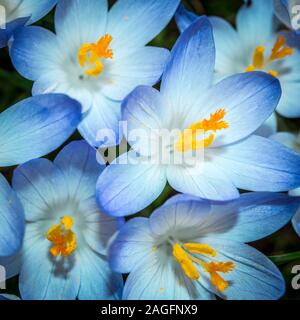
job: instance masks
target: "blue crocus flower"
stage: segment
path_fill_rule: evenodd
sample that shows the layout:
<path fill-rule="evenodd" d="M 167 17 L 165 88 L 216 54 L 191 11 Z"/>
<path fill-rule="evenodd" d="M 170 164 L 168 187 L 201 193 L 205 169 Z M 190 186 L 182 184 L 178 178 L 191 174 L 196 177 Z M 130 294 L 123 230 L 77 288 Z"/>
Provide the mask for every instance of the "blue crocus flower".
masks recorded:
<path fill-rule="evenodd" d="M 5 47 L 12 36 L 17 29 L 25 25 L 29 25 L 37 21 L 46 15 L 54 6 L 57 2 L 57 0 L 0 0 L 0 16 L 1 14 L 0 23 L 1 23 L 0 30 L 0 48 Z"/>
<path fill-rule="evenodd" d="M 24 100 L 7 109 L 0 114 L 0 167 L 11 166 L 42 156 L 52 151 L 61 145 L 75 130 L 81 119 L 81 109 L 79 103 L 63 95 L 57 94 L 47 94 L 49 95 L 38 96 Z M 14 254 L 20 247 L 24 231 L 24 220 L 22 207 L 14 192 L 10 187 L 3 176 L 0 173 L 0 256 L 8 256 Z"/>
<path fill-rule="evenodd" d="M 169 55 L 169 50 L 155 47 L 145 47 L 168 23 L 176 11 L 180 0 L 141 0 L 117 1 L 108 13 L 107 0 L 60 0 L 56 8 L 55 21 L 56 34 L 39 27 L 30 27 L 19 30 L 15 35 L 11 51 L 11 58 L 16 69 L 25 77 L 34 81 L 33 94 L 49 92 L 56 92 L 65 93 L 81 102 L 86 116 L 79 128 L 82 135 L 92 146 L 109 146 L 118 144 L 122 136 L 119 132 L 120 106 L 124 97 L 140 84 L 153 85 L 159 80 Z M 103 129 L 112 130 L 116 133 L 116 137 L 103 141 L 99 132 Z"/>
<path fill-rule="evenodd" d="M 282 88 L 282 97 L 276 111 L 283 116 L 290 118 L 296 118 L 300 116 L 299 99 L 300 101 L 300 85 L 299 66 L 300 54 L 298 50 L 291 48 L 284 33 L 276 33 L 273 0 L 252 0 L 251 5 L 245 4 L 238 13 L 236 22 L 237 31 L 226 21 L 217 17 L 211 17 L 210 20 L 214 29 L 214 35 L 216 47 L 216 56 L 215 77 L 217 81 L 235 73 L 243 72 L 264 71 L 278 78 Z M 182 6 L 181 6 L 177 13 L 176 17 L 179 28 L 182 32 L 197 16 L 189 12 Z"/>
<path fill-rule="evenodd" d="M 96 159 L 96 151 L 83 141 L 76 141 L 66 146 L 58 155 L 53 163 L 46 159 L 36 159 L 19 166 L 14 172 L 12 184 L 24 208 L 26 221 L 25 235 L 21 251 L 15 256 L 0 260 L 0 264 L 5 266 L 9 277 L 19 273 L 19 286 L 22 299 L 100 299 L 117 299 L 123 286 L 123 281 L 121 275 L 112 273 L 105 259 L 107 242 L 117 229 L 120 221 L 107 216 L 100 212 L 96 204 L 95 193 L 95 183 L 104 166 L 99 164 Z"/>
<path fill-rule="evenodd" d="M 146 86 L 137 87 L 123 102 L 123 119 L 127 121 L 128 129 L 127 139 L 134 149 L 116 160 L 120 165 L 112 164 L 106 168 L 97 183 L 97 197 L 100 206 L 111 215 L 118 216 L 133 214 L 151 204 L 162 192 L 167 182 L 177 191 L 211 200 L 230 200 L 240 196 L 237 188 L 253 191 L 266 191 L 279 192 L 300 186 L 300 157 L 295 153 L 275 142 L 259 136 L 252 135 L 273 112 L 277 105 L 281 93 L 279 81 L 267 73 L 253 72 L 234 75 L 213 86 L 215 55 L 212 28 L 207 18 L 202 17 L 192 24 L 180 37 L 172 51 L 172 55 L 162 79 L 161 92 Z M 175 140 L 161 146 L 158 156 L 164 159 L 187 157 L 195 152 L 202 152 L 203 158 L 195 158 L 195 163 L 155 161 L 157 156 L 156 149 L 148 145 L 160 145 L 160 133 L 166 129 L 170 132 L 175 130 L 179 133 Z M 135 141 L 131 134 L 137 129 L 145 133 Z M 205 138 L 197 140 L 197 129 L 203 128 Z M 134 158 L 143 159 L 137 162 Z"/>
<path fill-rule="evenodd" d="M 245 243 L 255 241 L 273 233 L 289 222 L 299 205 L 299 199 L 272 193 L 250 193 L 242 195 L 239 199 L 228 202 L 214 202 L 204 201 L 188 196 L 180 195 L 170 199 L 167 203 L 158 209 L 148 218 L 135 218 L 126 223 L 112 243 L 109 252 L 109 258 L 112 269 L 118 272 L 129 273 L 123 292 L 123 299 L 144 299 L 154 300 L 158 299 L 177 300 L 215 299 L 215 295 L 223 299 L 244 300 L 263 300 L 279 299 L 285 292 L 285 282 L 279 270 L 268 258 L 258 251 Z"/>
<path fill-rule="evenodd" d="M 278 132 L 278 133 L 271 136 L 270 138 L 292 149 L 299 154 L 300 154 L 300 135 L 298 134 L 287 132 Z M 295 230 L 298 235 L 300 236 L 300 207 L 299 209 L 292 220 L 292 223 Z M 299 197 L 300 195 L 300 188 L 295 188 L 297 189 L 290 190 L 289 193 L 290 196 L 294 196 Z"/>

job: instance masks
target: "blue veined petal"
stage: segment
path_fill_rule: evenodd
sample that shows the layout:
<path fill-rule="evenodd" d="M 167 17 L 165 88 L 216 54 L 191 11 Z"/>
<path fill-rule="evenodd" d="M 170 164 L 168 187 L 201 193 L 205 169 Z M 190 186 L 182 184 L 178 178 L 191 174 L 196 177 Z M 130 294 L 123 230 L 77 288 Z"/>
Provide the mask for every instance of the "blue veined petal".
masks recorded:
<path fill-rule="evenodd" d="M 108 16 L 107 32 L 113 36 L 112 48 L 117 51 L 121 51 L 125 53 L 132 49 L 132 48 L 144 46 L 160 33 L 169 22 L 173 16 L 179 4 L 180 0 L 150 0 L 146 1 L 142 0 L 128 0 L 126 1 L 117 1 L 111 9 Z"/>
<path fill-rule="evenodd" d="M 103 94 L 112 99 L 121 101 L 134 89 L 139 85 L 147 85 L 152 86 L 158 82 L 165 68 L 168 59 L 170 55 L 169 51 L 163 48 L 151 47 L 145 47 L 139 48 L 125 56 L 119 59 L 117 57 L 113 59 L 109 66 L 107 73 L 109 80 L 103 87 Z"/>
<path fill-rule="evenodd" d="M 294 15 L 296 20 L 298 11 L 297 10 L 295 11 L 293 10 L 294 6 L 300 5 L 298 0 L 274 0 L 274 7 L 276 16 L 278 17 L 280 21 L 288 27 L 288 28 L 293 29 L 299 33 L 299 21 L 298 24 L 297 25 L 294 21 Z M 299 20 L 299 16 L 298 19 Z"/>
<path fill-rule="evenodd" d="M 23 208 L 17 196 L 3 176 L 0 173 L 0 235 L 1 233 L 0 242 L 0 257 L 13 256 L 20 248 L 23 240 L 24 232 L 24 227 L 25 225 Z"/>
<path fill-rule="evenodd" d="M 269 138 L 280 143 L 295 151 L 300 152 L 300 144 L 298 147 L 299 141 L 300 143 L 299 137 L 298 135 L 293 133 L 287 132 L 278 132 Z"/>
<path fill-rule="evenodd" d="M 240 37 L 244 44 L 245 48 L 254 48 L 259 45 L 263 45 L 271 38 L 274 31 L 274 15 L 273 0 L 252 0 L 251 6 L 246 4 L 239 10 L 237 17 L 237 27 L 238 33 Z"/>
<path fill-rule="evenodd" d="M 18 8 L 18 16 L 21 17 L 30 17 L 28 24 L 34 23 L 46 15 L 55 5 L 58 1 L 59 0 L 38 0 L 40 1 L 32 0 L 23 0 L 20 4 Z"/>
<path fill-rule="evenodd" d="M 166 176 L 164 166 L 147 163 L 132 163 L 132 157 L 135 157 L 133 153 L 129 153 L 119 157 L 116 161 L 120 161 L 120 164 L 112 164 L 103 171 L 97 183 L 97 201 L 103 211 L 112 216 L 125 216 L 130 215 L 142 210 L 153 202 L 162 192 L 166 184 Z M 129 164 L 124 164 L 123 160 L 127 161 L 127 157 L 129 157 Z"/>
<path fill-rule="evenodd" d="M 235 57 L 239 52 L 239 51 L 243 50 L 242 41 L 237 32 L 231 25 L 230 23 L 223 19 L 218 17 L 209 17 L 209 20 L 212 25 L 215 44 L 216 50 L 216 61 L 215 70 L 221 78 L 225 75 L 232 74 L 233 66 L 237 61 Z M 239 68 L 237 65 L 236 69 L 238 72 Z"/>
<path fill-rule="evenodd" d="M 49 211 L 49 207 L 53 206 L 53 204 L 58 203 L 65 194 L 66 201 L 68 198 L 67 185 L 62 173 L 53 163 L 46 159 L 36 159 L 19 166 L 14 172 L 12 185 L 22 203 L 26 216 L 26 221 L 36 221 L 44 218 L 46 214 L 50 218 L 56 213 Z"/>
<path fill-rule="evenodd" d="M 176 196 L 170 199 L 162 206 L 153 212 L 149 220 L 149 226 L 153 236 L 161 237 L 168 234 L 175 234 L 180 237 L 188 238 L 190 239 L 198 235 L 198 231 L 204 223 L 208 217 L 211 209 L 210 202 L 208 201 L 197 198 L 184 195 Z"/>
<path fill-rule="evenodd" d="M 268 236 L 277 231 L 289 222 L 299 207 L 300 202 L 300 198 L 296 198 L 281 194 L 271 193 L 265 193 L 255 192 L 242 194 L 240 198 L 229 202 L 212 202 L 210 215 L 199 229 L 199 233 L 202 231 L 210 237 L 215 237 L 232 240 L 240 242 L 252 242 Z M 199 207 L 202 205 L 200 201 Z"/>
<path fill-rule="evenodd" d="M 104 163 L 100 164 L 97 159 L 96 150 L 90 146 L 84 141 L 73 141 L 64 148 L 57 156 L 54 163 L 63 173 L 67 186 L 67 190 L 64 192 L 69 194 L 70 198 L 76 197 L 82 200 L 86 199 L 95 195 L 95 187 L 98 177 L 105 167 Z"/>
<path fill-rule="evenodd" d="M 23 248 L 22 264 L 19 281 L 19 286 L 22 299 L 27 300 L 75 300 L 78 294 L 80 285 L 80 266 L 78 254 L 74 254 L 66 258 L 62 259 L 60 257 L 54 258 L 49 252 L 51 245 L 41 230 L 40 222 L 26 225 L 26 233 Z"/>
<path fill-rule="evenodd" d="M 80 273 L 80 287 L 78 295 L 78 300 L 118 300 L 121 298 L 123 287 L 123 279 L 121 274 L 117 274 L 112 272 L 107 262 L 104 258 L 92 250 L 87 249 L 79 251 L 80 259 L 80 266 L 81 264 Z"/>
<path fill-rule="evenodd" d="M 14 34 L 14 40 L 10 49 L 10 55 L 14 66 L 21 75 L 30 80 L 36 80 L 43 74 L 50 71 L 57 70 L 59 71 L 58 67 L 61 63 L 65 63 L 61 59 L 61 49 L 58 44 L 56 36 L 51 32 L 43 28 L 35 26 L 26 27 L 18 29 Z"/>
<path fill-rule="evenodd" d="M 20 27 L 24 26 L 28 20 L 29 18 L 30 17 L 26 17 L 24 18 L 19 18 L 6 24 L 5 29 L 0 29 L 0 48 L 2 48 L 6 47 L 10 39 L 15 31 Z"/>
<path fill-rule="evenodd" d="M 282 91 L 282 98 L 276 110 L 279 114 L 285 117 L 290 118 L 298 118 L 300 117 L 299 102 L 300 97 L 299 82 L 295 81 L 281 81 Z"/>
<path fill-rule="evenodd" d="M 122 131 L 120 127 L 121 113 L 121 102 L 117 102 L 107 98 L 102 95 L 95 95 L 93 103 L 90 109 L 86 114 L 80 124 L 78 129 L 86 141 L 92 146 L 101 148 L 115 146 L 121 142 L 122 138 Z"/>
<path fill-rule="evenodd" d="M 64 95 L 58 94 L 48 94 L 37 96 L 26 99 L 16 104 L 3 112 L 0 116 L 0 166 L 9 166 L 24 162 L 42 156 L 51 152 L 60 146 L 64 141 L 68 139 L 75 130 L 81 119 L 81 108 L 78 102 Z"/>
<path fill-rule="evenodd" d="M 128 221 L 125 225 L 121 228 L 116 237 L 112 242 L 109 248 L 109 262 L 111 267 L 113 271 L 123 273 L 127 273 L 131 272 L 133 268 L 151 252 L 155 243 L 153 235 L 150 230 L 149 219 L 140 217 L 139 217 Z"/>
<path fill-rule="evenodd" d="M 207 17 L 202 17 L 198 19 L 180 36 L 172 50 L 170 60 L 163 75 L 161 86 L 161 91 L 163 95 L 167 97 L 171 104 L 176 107 L 178 113 L 186 114 L 192 108 L 199 109 L 199 87 L 203 93 L 212 83 L 215 60 L 215 51 L 212 28 Z"/>
<path fill-rule="evenodd" d="M 11 256 L 4 257 L 0 257 L 0 265 L 4 267 L 6 272 L 5 271 L 6 279 L 9 279 L 16 276 L 20 273 L 22 261 L 22 248 L 20 251 L 15 254 Z"/>
<path fill-rule="evenodd" d="M 229 177 L 236 187 L 246 190 L 255 191 L 264 191 L 279 192 L 291 190 L 300 186 L 300 156 L 286 147 L 272 140 L 254 135 L 242 141 L 222 148 L 212 149 L 206 151 L 214 163 L 221 168 L 225 174 Z"/>
<path fill-rule="evenodd" d="M 185 166 L 169 166 L 167 170 L 167 179 L 172 188 L 179 192 L 199 197 L 205 199 L 209 199 L 219 201 L 230 200 L 239 197 L 239 193 L 237 189 L 224 172 L 218 167 L 211 163 L 209 159 L 204 159 L 202 164 L 197 165 L 193 167 Z"/>
<path fill-rule="evenodd" d="M 20 300 L 20 298 L 14 295 L 6 294 L 1 294 L 0 296 L 0 300 Z"/>
<path fill-rule="evenodd" d="M 231 261 L 235 263 L 235 267 L 232 272 L 226 274 L 222 274 L 222 277 L 229 282 L 229 286 L 223 293 L 219 293 L 219 297 L 230 300 L 275 300 L 280 298 L 285 292 L 285 282 L 278 268 L 264 255 L 255 249 L 247 245 L 237 242 L 223 239 L 213 238 L 202 238 L 200 243 L 206 243 L 213 247 L 217 252 L 217 256 L 215 260 L 224 262 Z"/>
<path fill-rule="evenodd" d="M 151 155 L 159 141 L 159 134 L 156 135 L 154 130 L 167 129 L 169 120 L 172 113 L 172 108 L 164 98 L 160 92 L 154 88 L 145 86 L 139 86 L 126 97 L 122 105 L 122 120 L 127 122 L 127 128 L 129 129 L 124 132 L 126 139 L 133 149 L 143 155 Z M 136 135 L 131 136 L 134 130 L 139 130 L 139 132 L 144 133 L 139 137 L 134 136 Z"/>
<path fill-rule="evenodd" d="M 175 17 L 177 25 L 180 31 L 180 32 L 184 32 L 198 17 L 196 14 L 186 9 L 184 5 L 182 4 L 181 3 L 177 10 Z"/>
<path fill-rule="evenodd" d="M 183 273 L 179 265 L 172 256 L 167 256 L 160 252 L 150 251 L 147 257 L 139 261 L 127 278 L 124 289 L 123 298 L 125 300 L 206 300 L 213 300 L 216 298 L 207 290 L 197 281 L 193 281 L 187 278 Z"/>
<path fill-rule="evenodd" d="M 55 17 L 55 29 L 58 36 L 67 45 L 76 51 L 82 43 L 96 43 L 101 37 L 105 35 L 107 22 L 108 8 L 107 0 L 87 0 L 83 1 L 79 0 L 60 0 L 56 8 Z"/>
<path fill-rule="evenodd" d="M 81 231 L 84 238 L 88 245 L 96 252 L 102 255 L 107 255 L 107 248 L 110 242 L 114 235 L 124 223 L 124 219 L 111 217 L 101 212 L 96 202 L 95 195 L 87 200 L 81 201 L 78 209 L 82 212 L 84 218 L 85 224 L 85 228 Z M 93 186 L 95 187 L 95 183 Z"/>
<path fill-rule="evenodd" d="M 274 112 L 255 132 L 254 134 L 257 135 L 268 138 L 275 134 L 276 134 L 278 126 L 277 123 L 277 116 L 275 112 Z"/>
<path fill-rule="evenodd" d="M 195 123 L 195 119 L 206 119 L 218 110 L 223 108 L 226 113 L 224 120 L 228 123 L 229 127 L 218 134 L 218 132 L 211 147 L 217 147 L 241 140 L 253 133 L 268 119 L 275 110 L 280 99 L 281 93 L 280 83 L 277 79 L 263 72 L 250 72 L 231 76 L 223 80 L 210 89 L 207 93 L 202 103 L 203 107 L 190 113 L 186 121 L 188 124 Z"/>

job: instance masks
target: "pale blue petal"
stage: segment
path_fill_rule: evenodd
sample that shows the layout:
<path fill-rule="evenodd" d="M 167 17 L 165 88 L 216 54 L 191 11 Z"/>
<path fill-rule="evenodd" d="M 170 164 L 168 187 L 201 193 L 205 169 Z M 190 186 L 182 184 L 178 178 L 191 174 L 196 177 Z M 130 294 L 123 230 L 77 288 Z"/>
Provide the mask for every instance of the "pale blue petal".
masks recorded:
<path fill-rule="evenodd" d="M 70 198 L 79 198 L 82 200 L 86 199 L 95 195 L 95 185 L 100 174 L 105 168 L 104 164 L 99 163 L 96 157 L 96 150 L 88 145 L 85 141 L 73 141 L 64 148 L 57 156 L 54 163 L 63 173 L 67 186 L 67 190 L 64 192 L 69 194 Z"/>
<path fill-rule="evenodd" d="M 300 156 L 286 147 L 274 141 L 261 137 L 253 135 L 247 139 L 235 144 L 222 148 L 215 149 L 210 154 L 215 164 L 223 169 L 224 172 L 238 188 L 253 191 L 263 191 L 280 192 L 290 190 L 300 186 Z"/>
<path fill-rule="evenodd" d="M 127 273 L 131 272 L 136 265 L 150 254 L 152 249 L 155 244 L 155 240 L 153 235 L 150 230 L 149 219 L 140 217 L 128 221 L 121 229 L 111 244 L 109 248 L 109 262 L 111 267 L 113 271 L 123 273 Z"/>
<path fill-rule="evenodd" d="M 50 211 L 49 208 L 59 204 L 64 196 L 66 201 L 68 200 L 67 185 L 62 172 L 50 161 L 46 159 L 35 159 L 20 166 L 14 171 L 13 180 L 13 187 L 21 201 L 22 205 L 23 205 L 27 221 L 36 221 L 41 219 L 45 219 L 45 214 L 50 220 L 55 213 Z"/>
<path fill-rule="evenodd" d="M 14 35 L 14 40 L 10 49 L 10 55 L 14 66 L 19 73 L 24 77 L 30 80 L 37 80 L 41 75 L 54 70 L 58 70 L 59 63 L 63 63 L 61 60 L 61 49 L 58 44 L 56 36 L 51 32 L 43 28 L 35 26 L 31 26 L 17 30 Z"/>
<path fill-rule="evenodd" d="M 78 50 L 80 45 L 84 43 L 96 43 L 105 33 L 107 21 L 108 7 L 107 0 L 87 0 L 83 1 L 79 0 L 60 0 L 56 8 L 55 17 L 55 29 L 58 36 L 61 40 L 66 42 L 69 46 L 75 50 Z"/>
<path fill-rule="evenodd" d="M 121 101 L 134 89 L 139 85 L 147 85 L 151 86 L 157 83 L 163 72 L 170 54 L 168 50 L 162 48 L 152 47 L 143 47 L 136 50 L 123 58 L 117 59 L 114 58 L 112 62 L 108 67 L 107 76 L 110 79 L 103 85 L 103 94 L 112 99 Z"/>
<path fill-rule="evenodd" d="M 25 25 L 29 18 L 30 17 L 26 17 L 24 18 L 19 18 L 10 22 L 6 24 L 5 29 L 0 29 L 0 48 L 2 48 L 6 47 L 10 39 L 15 31 L 19 28 Z"/>
<path fill-rule="evenodd" d="M 217 251 L 217 256 L 215 259 L 218 261 L 231 261 L 235 263 L 235 267 L 233 271 L 226 274 L 222 274 L 222 277 L 229 282 L 229 286 L 224 292 L 219 294 L 222 298 L 230 300 L 276 300 L 283 296 L 285 289 L 285 282 L 278 268 L 264 255 L 255 249 L 247 245 L 233 241 L 223 239 L 206 238 L 201 239 L 201 243 L 207 243 Z"/>
<path fill-rule="evenodd" d="M 100 206 L 107 214 L 114 216 L 125 216 L 130 215 L 142 210 L 153 202 L 162 192 L 166 184 L 166 179 L 165 170 L 163 166 L 147 163 L 140 163 L 142 164 L 132 163 L 124 164 L 123 159 L 127 160 L 128 154 L 124 154 L 116 161 L 120 161 L 120 164 L 112 164 L 103 171 L 97 183 L 97 199 Z M 131 160 L 131 155 L 128 156 Z"/>
<path fill-rule="evenodd" d="M 298 135 L 293 133 L 287 132 L 278 132 L 270 137 L 270 139 L 274 140 L 299 153 L 300 153 L 300 140 Z"/>
<path fill-rule="evenodd" d="M 117 1 L 109 12 L 108 19 L 107 32 L 113 36 L 113 42 L 112 46 L 117 51 L 121 51 L 125 52 L 135 47 L 141 47 L 145 45 L 149 42 L 165 28 L 175 13 L 180 1 L 178 0 L 150 0 L 146 1 L 142 0 L 128 0 L 124 1 Z"/>
<path fill-rule="evenodd" d="M 121 274 L 117 274 L 112 272 L 109 267 L 107 261 L 105 261 L 103 257 L 91 250 L 86 250 L 79 251 L 81 268 L 80 273 L 81 282 L 78 297 L 79 300 L 117 300 L 121 298 L 122 291 L 123 287 L 123 279 Z"/>
<path fill-rule="evenodd" d="M 300 109 L 299 105 L 300 97 L 300 88 L 299 81 L 281 81 L 282 91 L 282 98 L 276 110 L 279 114 L 285 117 L 290 118 L 299 118 L 300 116 Z"/>
<path fill-rule="evenodd" d="M 0 116 L 0 135 L 1 139 L 0 146 L 0 166 L 9 166 L 25 162 L 52 152 L 68 139 L 75 130 L 81 119 L 81 108 L 78 102 L 64 95 L 58 94 L 48 94 L 29 98 L 20 102 L 6 110 Z"/>
<path fill-rule="evenodd" d="M 24 225 L 25 225 L 23 208 L 15 192 L 11 188 L 5 179 L 0 172 L 0 236 L 0 256 L 4 257 L 13 255 L 20 249 L 22 242 L 24 234 Z"/>
<path fill-rule="evenodd" d="M 267 42 L 271 38 L 274 31 L 274 15 L 273 0 L 252 0 L 252 4 L 250 5 L 245 4 L 239 11 L 237 17 L 237 27 L 238 33 L 241 39 L 244 43 L 244 48 L 254 48 Z"/>
<path fill-rule="evenodd" d="M 177 9 L 175 17 L 177 25 L 181 33 L 185 31 L 198 17 L 196 14 L 186 9 L 184 5 L 182 4 L 181 3 L 178 9 Z"/>
<path fill-rule="evenodd" d="M 262 136 L 267 138 L 273 135 L 277 132 L 277 126 L 278 128 L 277 121 L 277 117 L 275 111 L 262 125 L 262 126 L 258 128 L 254 134 L 257 135 Z"/>
<path fill-rule="evenodd" d="M 101 148 L 115 146 L 119 144 L 122 138 L 122 131 L 120 127 L 121 113 L 121 102 L 117 102 L 107 98 L 102 95 L 95 95 L 93 103 L 90 109 L 85 116 L 80 124 L 78 129 L 83 137 L 90 145 Z"/>
<path fill-rule="evenodd" d="M 16 276 L 20 273 L 22 260 L 22 256 L 21 251 L 22 253 L 22 248 L 19 252 L 12 256 L 4 257 L 0 257 L 0 265 L 4 267 L 6 272 L 6 279 L 9 279 Z"/>
<path fill-rule="evenodd" d="M 199 99 L 199 87 L 203 93 L 212 83 L 213 73 L 215 61 L 215 52 L 212 28 L 206 16 L 198 19 L 180 36 L 172 50 L 171 54 L 171 58 L 168 63 L 162 79 L 161 90 L 162 94 L 167 97 L 171 104 L 176 107 L 177 112 L 181 112 L 186 113 Z"/>

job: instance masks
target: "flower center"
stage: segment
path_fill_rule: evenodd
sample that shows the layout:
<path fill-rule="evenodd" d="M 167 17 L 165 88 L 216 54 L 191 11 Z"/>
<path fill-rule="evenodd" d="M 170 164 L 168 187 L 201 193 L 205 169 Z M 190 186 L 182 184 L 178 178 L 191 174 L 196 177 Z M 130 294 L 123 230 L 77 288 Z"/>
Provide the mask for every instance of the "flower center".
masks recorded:
<path fill-rule="evenodd" d="M 256 47 L 253 56 L 252 60 L 252 64 L 245 69 L 246 72 L 251 72 L 257 70 L 262 70 L 267 68 L 269 64 L 277 60 L 280 60 L 285 58 L 291 55 L 295 52 L 292 48 L 285 46 L 286 40 L 284 36 L 278 36 L 270 55 L 268 58 L 265 58 L 265 53 L 266 49 L 264 46 L 260 46 Z M 273 76 L 277 77 L 278 76 L 278 72 L 274 70 L 268 70 L 267 72 Z"/>
<path fill-rule="evenodd" d="M 175 147 L 178 152 L 185 152 L 209 147 L 213 142 L 215 137 L 214 133 L 220 130 L 229 128 L 229 124 L 223 120 L 227 112 L 223 109 L 219 109 L 213 114 L 211 114 L 209 119 L 205 119 L 191 125 L 181 133 L 181 137 L 175 142 Z M 208 137 L 200 140 L 199 141 L 197 137 L 199 133 L 208 134 Z"/>
<path fill-rule="evenodd" d="M 78 52 L 78 60 L 81 67 L 85 69 L 85 73 L 89 76 L 96 76 L 100 75 L 103 71 L 104 67 L 101 59 L 113 59 L 113 51 L 109 47 L 112 40 L 112 35 L 107 34 L 101 37 L 97 43 L 91 43 L 83 44 L 80 48 Z"/>
<path fill-rule="evenodd" d="M 55 225 L 48 230 L 47 235 L 47 239 L 54 244 L 50 249 L 50 253 L 55 257 L 60 256 L 66 257 L 70 255 L 75 251 L 77 246 L 76 241 L 76 235 L 71 229 L 74 223 L 72 217 L 68 216 L 64 216 L 59 224 Z"/>
<path fill-rule="evenodd" d="M 196 265 L 200 265 L 204 271 L 209 273 L 211 282 L 218 290 L 222 292 L 227 289 L 229 285 L 227 281 L 222 278 L 218 273 L 227 273 L 232 272 L 236 265 L 232 262 L 210 262 L 208 263 L 194 257 L 193 254 L 197 254 L 214 257 L 218 254 L 213 248 L 206 244 L 189 243 L 185 243 L 181 245 L 176 242 L 173 246 L 173 255 L 177 261 L 180 265 L 183 271 L 187 277 L 193 280 L 197 280 L 200 278 L 200 274 Z"/>

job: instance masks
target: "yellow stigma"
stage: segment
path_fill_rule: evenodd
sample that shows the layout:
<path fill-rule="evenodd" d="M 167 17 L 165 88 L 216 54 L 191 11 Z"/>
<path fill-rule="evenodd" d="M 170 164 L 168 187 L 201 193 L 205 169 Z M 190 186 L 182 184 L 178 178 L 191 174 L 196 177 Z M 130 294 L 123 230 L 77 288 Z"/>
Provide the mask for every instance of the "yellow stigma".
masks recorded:
<path fill-rule="evenodd" d="M 86 68 L 85 73 L 89 76 L 96 76 L 100 75 L 103 71 L 104 65 L 103 67 L 102 59 L 113 59 L 113 51 L 109 47 L 112 40 L 112 35 L 107 34 L 101 37 L 97 43 L 93 43 L 83 44 L 80 48 L 78 52 L 78 60 L 81 67 L 91 66 L 87 70 Z"/>
<path fill-rule="evenodd" d="M 288 56 L 292 55 L 295 52 L 292 48 L 285 46 L 286 42 L 286 40 L 284 36 L 278 36 L 278 37 L 274 45 L 270 55 L 266 60 L 265 55 L 266 48 L 264 46 L 260 46 L 256 47 L 253 56 L 252 60 L 252 64 L 245 69 L 246 72 L 258 71 L 267 68 L 268 65 L 273 62 L 277 60 L 283 59 Z M 276 77 L 280 74 L 277 71 L 271 70 L 266 71 L 271 75 L 275 77 Z"/>
<path fill-rule="evenodd" d="M 175 145 L 175 149 L 179 152 L 185 152 L 209 147 L 213 142 L 215 137 L 214 133 L 220 130 L 229 128 L 229 124 L 223 120 L 227 112 L 223 109 L 219 109 L 213 114 L 211 114 L 209 119 L 205 119 L 201 121 L 191 125 L 182 133 L 180 138 L 176 141 Z M 202 131 L 205 134 L 209 133 L 209 137 L 199 140 L 197 138 L 197 134 Z"/>
<path fill-rule="evenodd" d="M 69 216 L 65 216 L 61 219 L 60 223 L 51 227 L 47 233 L 47 239 L 54 244 L 50 249 L 51 254 L 56 257 L 60 255 L 66 257 L 70 255 L 75 251 L 77 246 L 76 241 L 76 235 L 71 229 L 74 223 L 73 218 Z"/>
<path fill-rule="evenodd" d="M 222 278 L 219 273 L 227 273 L 232 272 L 236 265 L 232 262 L 205 262 L 193 256 L 193 253 L 208 256 L 214 257 L 217 255 L 216 251 L 207 244 L 187 243 L 181 245 L 176 242 L 173 246 L 173 255 L 176 260 L 180 265 L 185 275 L 189 278 L 193 280 L 198 280 L 200 277 L 200 273 L 196 265 L 197 264 L 206 272 L 210 273 L 210 280 L 213 285 L 221 292 L 227 289 L 229 285 L 227 281 Z"/>

